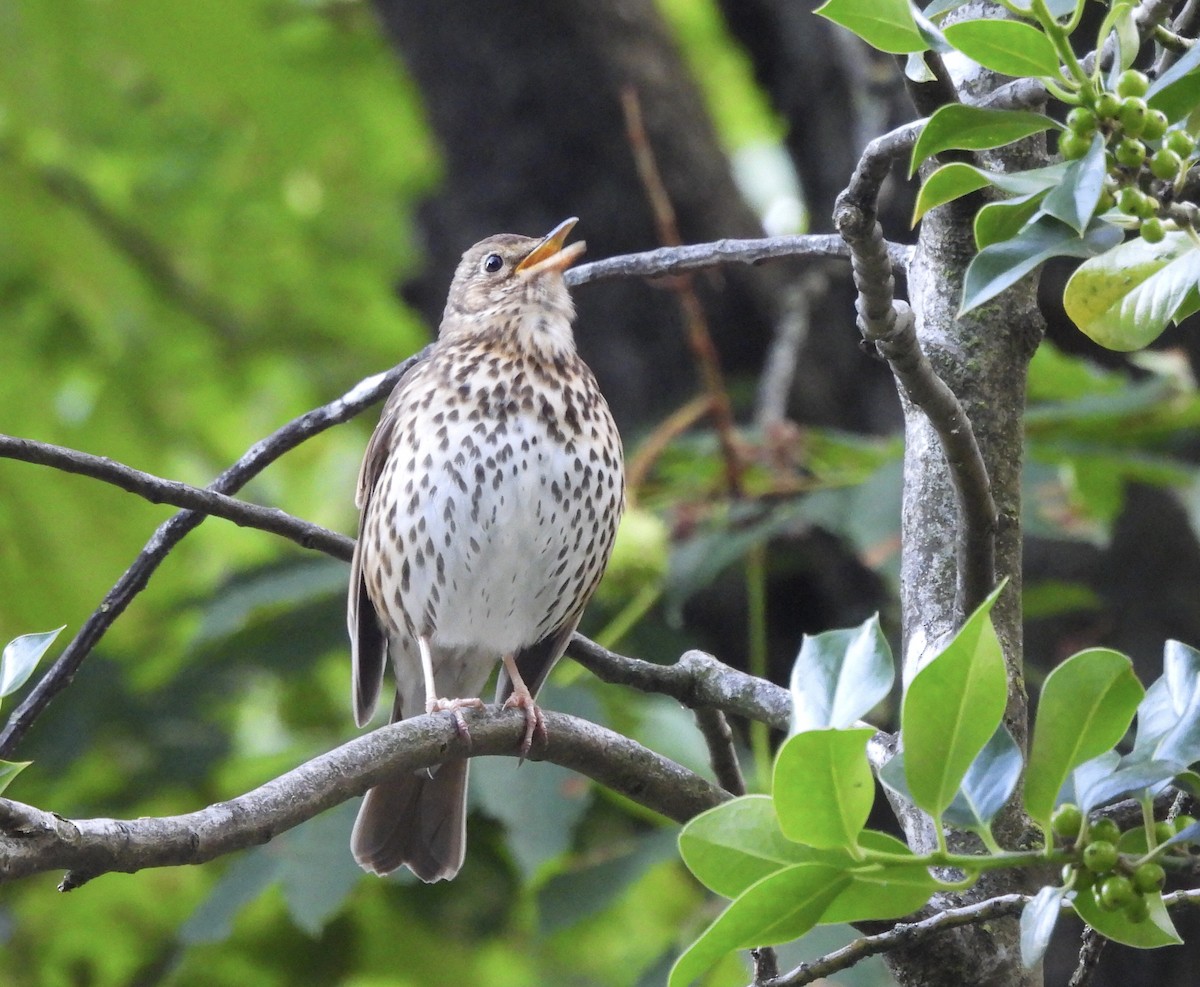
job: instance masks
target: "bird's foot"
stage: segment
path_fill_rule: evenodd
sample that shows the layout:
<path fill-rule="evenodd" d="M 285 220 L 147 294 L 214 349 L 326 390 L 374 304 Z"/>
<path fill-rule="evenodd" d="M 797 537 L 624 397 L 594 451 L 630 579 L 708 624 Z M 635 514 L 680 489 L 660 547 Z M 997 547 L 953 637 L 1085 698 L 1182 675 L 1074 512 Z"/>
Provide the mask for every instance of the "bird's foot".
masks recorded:
<path fill-rule="evenodd" d="M 432 698 L 426 701 L 426 713 L 447 712 L 452 713 L 456 730 L 459 735 L 466 740 L 470 740 L 469 730 L 461 711 L 465 708 L 481 710 L 486 707 L 481 698 Z"/>
<path fill-rule="evenodd" d="M 519 763 L 523 763 L 531 748 L 535 735 L 544 741 L 548 738 L 543 715 L 528 689 L 522 687 L 515 690 L 504 703 L 504 709 L 520 708 L 524 711 L 526 725 L 520 749 Z"/>

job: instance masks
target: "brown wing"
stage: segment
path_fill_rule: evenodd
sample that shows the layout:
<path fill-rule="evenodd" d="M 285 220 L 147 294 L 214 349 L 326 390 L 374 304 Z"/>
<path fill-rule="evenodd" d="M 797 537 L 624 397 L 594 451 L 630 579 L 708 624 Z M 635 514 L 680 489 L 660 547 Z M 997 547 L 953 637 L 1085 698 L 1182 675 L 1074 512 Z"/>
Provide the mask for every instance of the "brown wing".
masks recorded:
<path fill-rule="evenodd" d="M 358 538 L 352 560 L 348 596 L 347 623 L 351 644 L 354 715 L 358 726 L 363 727 L 374 714 L 381 688 L 387 659 L 387 637 L 367 590 L 361 563 L 363 528 L 371 495 L 389 455 L 397 418 L 395 400 L 399 383 L 385 405 L 382 415 L 366 449 L 357 484 L 356 503 L 360 511 Z"/>

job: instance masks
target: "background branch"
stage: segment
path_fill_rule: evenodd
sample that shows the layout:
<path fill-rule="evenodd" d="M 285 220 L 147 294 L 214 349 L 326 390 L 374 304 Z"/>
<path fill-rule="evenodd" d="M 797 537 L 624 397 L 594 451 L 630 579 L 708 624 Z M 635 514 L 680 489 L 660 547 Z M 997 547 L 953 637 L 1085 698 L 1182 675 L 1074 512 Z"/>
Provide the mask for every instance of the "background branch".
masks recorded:
<path fill-rule="evenodd" d="M 160 525 L 134 561 L 83 625 L 52 666 L 11 715 L 0 732 L 0 758 L 9 758 L 28 729 L 55 696 L 69 684 L 80 665 L 131 601 L 146 585 L 150 577 L 173 547 L 206 519 L 205 513 L 185 509 Z M 387 372 L 362 381 L 340 398 L 296 418 L 253 446 L 210 485 L 209 489 L 224 494 L 234 493 L 274 461 L 307 439 L 336 424 L 350 419 L 388 394 L 405 371 L 424 355 L 423 350 Z"/>
<path fill-rule="evenodd" d="M 470 739 L 458 735 L 453 716 L 443 713 L 408 718 L 357 738 L 298 767 L 239 797 L 184 815 L 157 818 L 68 820 L 52 813 L 0 798 L 0 883 L 50 870 L 67 870 L 59 889 L 71 890 L 102 874 L 206 862 L 222 855 L 264 843 L 325 810 L 358 795 L 397 771 L 415 771 L 457 756 L 516 755 L 525 724 L 522 712 L 491 707 L 481 712 L 466 712 Z M 692 772 L 617 733 L 582 719 L 546 710 L 547 739 L 535 742 L 529 760 L 546 760 L 575 770 L 676 822 L 682 822 L 728 798 L 728 793 Z"/>

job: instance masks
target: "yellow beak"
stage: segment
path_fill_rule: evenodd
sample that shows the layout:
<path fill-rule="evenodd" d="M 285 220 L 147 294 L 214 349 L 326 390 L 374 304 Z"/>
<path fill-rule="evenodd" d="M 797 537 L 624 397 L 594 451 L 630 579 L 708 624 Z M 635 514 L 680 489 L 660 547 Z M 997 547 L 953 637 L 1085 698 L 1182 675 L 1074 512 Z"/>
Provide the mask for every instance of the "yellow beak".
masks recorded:
<path fill-rule="evenodd" d="M 564 247 L 564 241 L 578 220 L 575 216 L 562 222 L 536 244 L 530 252 L 516 266 L 516 272 L 527 277 L 532 277 L 547 271 L 564 271 L 574 263 L 586 251 L 586 245 L 582 240 Z"/>

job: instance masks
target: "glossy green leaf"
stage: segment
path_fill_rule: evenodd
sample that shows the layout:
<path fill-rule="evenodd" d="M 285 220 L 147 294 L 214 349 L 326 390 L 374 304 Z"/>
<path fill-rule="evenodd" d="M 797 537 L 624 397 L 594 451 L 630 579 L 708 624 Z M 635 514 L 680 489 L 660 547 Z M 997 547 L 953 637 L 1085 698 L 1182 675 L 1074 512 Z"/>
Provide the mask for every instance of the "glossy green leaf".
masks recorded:
<path fill-rule="evenodd" d="M 813 851 L 789 840 L 782 832 L 772 798 L 765 795 L 749 795 L 726 802 L 695 817 L 685 825 L 679 835 L 679 850 L 685 864 L 700 882 L 716 893 L 728 898 L 735 898 L 758 880 L 787 866 L 814 861 Z"/>
<path fill-rule="evenodd" d="M 1059 75 L 1059 60 L 1053 44 L 1042 31 L 1025 22 L 995 18 L 988 18 L 960 22 L 944 27 L 943 32 L 947 40 L 957 49 L 984 67 L 1003 74 L 1018 77 L 1055 77 Z"/>
<path fill-rule="evenodd" d="M 1006 727 L 1001 723 L 969 768 L 953 801 L 942 816 L 946 822 L 959 828 L 977 831 L 986 828 L 1012 795 L 1024 766 L 1022 753 Z"/>
<path fill-rule="evenodd" d="M 909 173 L 911 177 L 926 158 L 946 150 L 957 149 L 978 150 L 999 147 L 1035 133 L 1060 126 L 1046 115 L 1025 111 L 995 110 L 958 103 L 950 103 L 940 107 L 931 115 L 918 137 L 911 156 Z"/>
<path fill-rule="evenodd" d="M 1031 817 L 1046 829 L 1061 788 L 1072 770 L 1078 765 L 1113 747 L 1125 734 L 1144 692 L 1128 657 L 1115 651 L 1096 648 L 1077 653 L 1054 669 L 1046 679 L 1039 702 L 1025 785 L 1025 805 Z"/>
<path fill-rule="evenodd" d="M 1151 685 L 1138 709 L 1137 732 L 1132 757 L 1175 762 L 1185 766 L 1200 761 L 1200 652 L 1178 641 L 1170 640 L 1165 644 L 1162 676 Z"/>
<path fill-rule="evenodd" d="M 1165 330 L 1188 294 L 1200 280 L 1200 250 L 1185 233 L 1170 233 L 1159 243 L 1151 244 L 1139 237 L 1084 262 L 1070 278 L 1064 292 L 1064 304 L 1068 315 L 1083 332 L 1105 348 L 1123 351 L 1139 349 L 1147 345 Z"/>
<path fill-rule="evenodd" d="M 1042 208 L 1045 213 L 1063 221 L 1081 234 L 1087 228 L 1099 204 L 1107 171 L 1104 137 L 1097 132 L 1087 153 L 1082 157 L 1069 163 L 1060 184 L 1050 190 L 1042 201 Z"/>
<path fill-rule="evenodd" d="M 1106 911 L 1100 908 L 1094 897 L 1093 887 L 1076 891 L 1071 903 L 1081 919 L 1105 937 L 1123 944 L 1144 949 L 1180 944 L 1182 940 L 1172 922 L 1160 894 L 1149 894 L 1145 896 L 1150 909 L 1148 919 L 1138 923 L 1131 923 L 1122 911 Z"/>
<path fill-rule="evenodd" d="M 65 625 L 51 631 L 21 635 L 9 642 L 0 654 L 0 697 L 8 696 L 20 688 L 28 679 L 39 661 L 63 629 Z"/>
<path fill-rule="evenodd" d="M 930 175 L 921 186 L 914 208 L 912 222 L 914 226 L 926 212 L 941 205 L 989 185 L 989 180 L 982 170 L 961 162 L 951 162 L 940 167 Z"/>
<path fill-rule="evenodd" d="M 1110 249 L 1122 240 L 1122 231 L 1109 224 L 1095 220 L 1082 238 L 1067 224 L 1050 216 L 1041 216 L 1025 227 L 1016 237 L 987 247 L 979 252 L 971 262 L 965 275 L 963 297 L 959 314 L 964 314 L 992 299 L 1050 258 L 1057 256 L 1090 257 Z"/>
<path fill-rule="evenodd" d="M 1181 120 L 1194 111 L 1200 103 L 1200 46 L 1194 45 L 1150 85 L 1146 98 L 1149 106 L 1166 114 L 1170 122 Z"/>
<path fill-rule="evenodd" d="M 1047 193 L 1043 191 L 999 202 L 988 203 L 981 207 L 976 214 L 974 222 L 974 233 L 977 248 L 981 250 L 994 244 L 1008 240 L 1016 236 L 1020 231 L 1040 209 L 1042 200 Z"/>
<path fill-rule="evenodd" d="M 879 50 L 895 54 L 923 51 L 927 47 L 914 22 L 908 0 L 828 0 L 814 12 L 851 31 Z"/>
<path fill-rule="evenodd" d="M 781 828 L 787 839 L 819 848 L 855 847 L 874 800 L 874 780 L 866 755 L 866 744 L 874 731 L 868 728 L 851 730 L 818 729 L 795 734 L 785 742 L 776 759 L 772 790 Z"/>
<path fill-rule="evenodd" d="M 0 760 L 0 794 L 2 794 L 19 773 L 29 766 L 32 762 L 28 761 L 22 762 L 12 762 L 4 760 Z"/>
<path fill-rule="evenodd" d="M 879 624 L 878 615 L 874 615 L 858 627 L 828 631 L 815 635 L 805 635 L 791 674 L 790 687 L 793 703 L 791 732 L 829 728 L 847 729 L 889 695 L 894 679 L 894 664 L 890 648 Z"/>
<path fill-rule="evenodd" d="M 1143 791 L 1165 787 L 1184 766 L 1175 762 L 1158 760 L 1148 760 L 1122 765 L 1116 770 L 1094 780 L 1079 793 L 1077 803 L 1083 811 L 1087 812 L 1126 797 L 1134 796 Z"/>
<path fill-rule="evenodd" d="M 1062 903 L 1065 893 L 1062 887 L 1047 886 L 1042 888 L 1024 908 L 1020 920 L 1020 946 L 1022 962 L 1027 969 L 1035 966 L 1042 958 L 1048 946 L 1062 908 Z"/>
<path fill-rule="evenodd" d="M 915 862 L 910 864 L 887 863 L 849 871 L 851 882 L 820 917 L 818 924 L 849 923 L 873 919 L 878 920 L 902 917 L 920 908 L 941 885 L 925 866 Z"/>
<path fill-rule="evenodd" d="M 836 897 L 850 884 L 851 878 L 842 868 L 823 864 L 808 863 L 788 867 L 759 881 L 731 903 L 727 908 L 676 961 L 669 975 L 668 987 L 686 987 L 712 967 L 726 954 L 737 949 L 779 944 L 797 938 L 810 930 Z"/>
<path fill-rule="evenodd" d="M 1003 587 L 994 591 L 966 621 L 944 650 L 919 670 L 907 688 L 902 707 L 901 729 L 907 784 L 916 805 L 937 817 L 950 805 L 967 770 L 993 734 L 1001 719 L 1007 700 L 1006 670 L 1003 654 L 990 618 L 990 611 Z"/>

